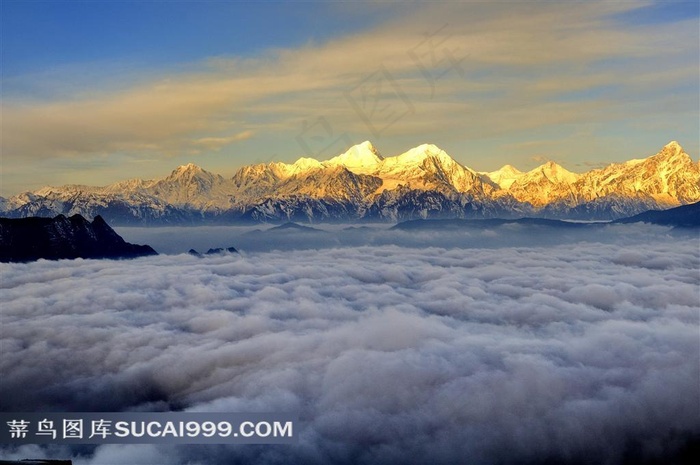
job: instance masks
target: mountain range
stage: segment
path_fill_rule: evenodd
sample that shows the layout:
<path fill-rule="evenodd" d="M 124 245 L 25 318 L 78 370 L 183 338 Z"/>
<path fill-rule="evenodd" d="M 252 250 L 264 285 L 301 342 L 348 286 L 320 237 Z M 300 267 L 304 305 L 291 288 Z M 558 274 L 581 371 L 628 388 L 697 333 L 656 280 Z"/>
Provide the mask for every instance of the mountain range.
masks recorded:
<path fill-rule="evenodd" d="M 163 178 L 148 180 L 132 179 L 101 187 L 78 185 L 47 187 L 0 200 L 0 215 L 13 218 L 34 216 L 49 217 L 79 214 L 88 218 L 101 216 L 112 225 L 145 225 L 296 221 L 397 221 L 422 218 L 507 218 L 532 217 L 587 220 L 611 220 L 634 215 L 652 209 L 661 210 L 700 201 L 700 166 L 673 140 L 654 155 L 643 159 L 635 159 L 582 173 L 574 173 L 551 161 L 527 172 L 521 172 L 509 164 L 494 172 L 478 172 L 459 163 L 434 144 L 423 144 L 397 156 L 383 157 L 371 143 L 366 141 L 329 160 L 302 158 L 291 164 L 276 162 L 243 166 L 229 179 L 191 164 L 180 166 Z"/>

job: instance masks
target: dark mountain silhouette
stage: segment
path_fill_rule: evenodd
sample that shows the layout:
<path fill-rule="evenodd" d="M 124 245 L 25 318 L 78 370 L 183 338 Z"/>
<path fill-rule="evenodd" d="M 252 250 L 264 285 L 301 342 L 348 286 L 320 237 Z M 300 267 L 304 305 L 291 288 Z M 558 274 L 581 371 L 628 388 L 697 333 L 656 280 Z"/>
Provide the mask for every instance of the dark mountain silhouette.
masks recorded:
<path fill-rule="evenodd" d="M 70 460 L 39 460 L 23 459 L 21 460 L 0 460 L 0 465 L 72 465 L 73 462 Z"/>
<path fill-rule="evenodd" d="M 397 230 L 456 230 L 466 228 L 474 228 L 495 227 L 507 224 L 516 224 L 554 228 L 573 229 L 603 224 L 605 223 L 580 223 L 550 219 L 536 218 L 521 218 L 519 219 L 435 219 L 411 220 L 400 223 L 390 228 Z"/>
<path fill-rule="evenodd" d="M 295 230 L 297 231 L 316 232 L 324 232 L 324 231 L 311 227 L 300 225 L 293 222 L 287 222 L 285 223 L 271 228 L 267 231 Z"/>
<path fill-rule="evenodd" d="M 222 255 L 228 253 L 238 253 L 238 250 L 233 247 L 222 248 L 212 248 L 208 249 L 208 251 L 203 254 L 194 249 L 191 249 L 187 252 L 191 255 L 199 257 L 203 257 L 206 255 Z"/>
<path fill-rule="evenodd" d="M 631 217 L 616 220 L 615 223 L 632 223 L 641 222 L 669 226 L 681 227 L 685 228 L 692 227 L 700 227 L 700 202 L 681 206 L 665 210 L 650 210 Z"/>
<path fill-rule="evenodd" d="M 425 219 L 404 221 L 396 225 L 391 229 L 404 230 L 453 230 L 467 228 L 493 227 L 508 224 L 516 224 L 554 228 L 564 228 L 569 229 L 598 227 L 607 223 L 580 223 L 553 219 L 531 218 L 520 218 L 518 219 Z M 612 222 L 616 224 L 627 224 L 641 222 L 683 228 L 695 228 L 700 227 L 700 202 L 664 210 L 650 210 L 630 217 L 618 219 Z"/>
<path fill-rule="evenodd" d="M 0 218 L 0 262 L 21 262 L 42 259 L 109 258 L 132 258 L 149 255 L 158 255 L 149 245 L 138 245 L 127 243 L 98 215 L 91 223 L 79 214 L 69 217 L 59 215 L 53 218 L 45 218 L 33 217 L 17 219 Z"/>

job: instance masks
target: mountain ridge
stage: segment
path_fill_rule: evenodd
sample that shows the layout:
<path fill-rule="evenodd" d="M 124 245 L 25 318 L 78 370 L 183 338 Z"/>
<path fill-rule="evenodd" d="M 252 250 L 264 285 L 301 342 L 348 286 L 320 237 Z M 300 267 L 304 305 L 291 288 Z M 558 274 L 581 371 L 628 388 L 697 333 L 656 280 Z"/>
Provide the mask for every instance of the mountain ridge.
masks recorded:
<path fill-rule="evenodd" d="M 629 217 L 615 220 L 614 223 L 628 224 L 631 223 L 641 222 L 666 226 L 673 226 L 679 228 L 700 228 L 700 202 L 684 205 L 666 210 L 651 210 Z"/>
<path fill-rule="evenodd" d="M 651 209 L 663 209 L 700 201 L 700 168 L 676 141 L 669 142 L 656 154 L 643 159 L 634 159 L 581 173 L 572 173 L 551 160 L 525 173 L 509 164 L 493 172 L 478 172 L 461 164 L 434 144 L 422 144 L 398 155 L 385 157 L 368 140 L 332 158 L 322 161 L 303 157 L 292 163 L 273 162 L 242 167 L 229 179 L 190 163 L 176 168 L 167 177 L 148 180 L 131 179 L 100 187 L 79 185 L 49 186 L 0 200 L 0 214 L 11 217 L 46 216 L 81 214 L 87 217 L 104 216 L 113 224 L 195 224 L 207 222 L 308 220 L 312 221 L 398 221 L 403 219 L 437 217 L 505 217 L 532 216 L 575 219 L 615 219 Z"/>
<path fill-rule="evenodd" d="M 127 243 L 98 215 L 91 223 L 80 215 L 70 216 L 58 215 L 53 218 L 32 217 L 12 219 L 0 218 L 0 262 L 22 262 L 42 259 L 109 258 L 115 259 L 132 258 L 157 254 L 150 246 Z"/>

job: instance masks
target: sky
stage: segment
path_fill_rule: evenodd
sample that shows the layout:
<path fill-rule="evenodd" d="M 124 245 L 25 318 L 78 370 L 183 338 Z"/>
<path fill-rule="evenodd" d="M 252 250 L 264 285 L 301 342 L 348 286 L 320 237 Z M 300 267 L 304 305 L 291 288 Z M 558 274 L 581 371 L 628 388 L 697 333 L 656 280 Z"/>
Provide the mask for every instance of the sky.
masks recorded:
<path fill-rule="evenodd" d="M 556 464 L 689 463 L 672 457 L 686 446 L 691 454 L 699 437 L 700 370 L 698 328 L 699 259 L 696 234 L 669 236 L 668 228 L 648 225 L 613 225 L 589 235 L 546 246 L 532 246 L 533 232 L 504 227 L 484 230 L 500 247 L 455 248 L 456 236 L 469 237 L 472 231 L 386 231 L 393 243 L 298 250 L 299 241 L 316 242 L 304 232 L 289 230 L 278 237 L 276 251 L 196 257 L 185 253 L 126 260 L 71 260 L 0 264 L 3 292 L 0 370 L 0 409 L 4 411 L 113 411 L 298 412 L 300 421 L 293 426 L 300 441 L 292 446 L 205 446 L 107 445 L 72 449 L 0 446 L 0 459 L 46 458 L 71 459 L 77 465 L 370 464 Z M 199 235 L 215 240 L 198 228 L 179 228 L 181 239 Z"/>
<path fill-rule="evenodd" d="M 0 195 L 7 196 L 44 186 L 70 183 L 102 185 L 125 179 L 163 177 L 179 165 L 191 162 L 228 177 L 245 164 L 275 161 L 292 162 L 303 155 L 325 160 L 364 140 L 371 140 L 384 156 L 396 155 L 423 143 L 435 143 L 462 164 L 479 171 L 491 171 L 509 162 L 523 171 L 551 159 L 578 173 L 608 163 L 653 155 L 670 140 L 677 140 L 695 160 L 700 150 L 699 30 L 697 2 L 609 1 L 385 2 L 99 1 L 2 1 L 2 150 Z"/>

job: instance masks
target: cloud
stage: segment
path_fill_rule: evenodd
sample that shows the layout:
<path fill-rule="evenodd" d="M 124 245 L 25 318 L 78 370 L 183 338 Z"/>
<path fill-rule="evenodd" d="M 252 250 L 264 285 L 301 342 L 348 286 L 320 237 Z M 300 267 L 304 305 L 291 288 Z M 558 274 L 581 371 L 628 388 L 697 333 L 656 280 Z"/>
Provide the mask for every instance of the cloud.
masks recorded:
<path fill-rule="evenodd" d="M 4 410 L 154 410 L 177 408 L 208 411 L 298 411 L 300 442 L 294 446 L 199 447 L 103 446 L 73 460 L 80 465 L 151 463 L 187 464 L 271 463 L 546 463 L 627 463 L 669 459 L 700 434 L 697 418 L 699 386 L 697 236 L 669 236 L 666 228 L 626 226 L 563 240 L 559 245 L 525 245 L 534 231 L 494 230 L 486 247 L 476 246 L 479 233 L 462 235 L 467 247 L 457 247 L 457 233 L 422 233 L 410 248 L 408 235 L 395 230 L 394 244 L 345 246 L 310 250 L 283 250 L 201 258 L 184 255 L 164 255 L 128 261 L 83 260 L 2 265 L 3 308 L 0 407 Z M 52 457 L 66 457 L 66 449 L 45 452 Z M 284 249 L 287 241 L 280 237 L 276 248 Z"/>
<path fill-rule="evenodd" d="M 3 162 L 87 156 L 122 152 L 142 154 L 178 154 L 192 150 L 192 144 L 203 150 L 217 150 L 228 144 L 228 134 L 255 129 L 257 135 L 268 136 L 283 133 L 290 141 L 301 131 L 303 119 L 327 116 L 335 132 L 367 135 L 379 127 L 382 136 L 423 134 L 430 139 L 455 131 L 467 131 L 468 136 L 498 136 L 555 125 L 629 119 L 632 104 L 636 114 L 694 112 L 693 103 L 681 95 L 670 103 L 668 91 L 697 83 L 697 42 L 686 38 L 698 36 L 695 20 L 635 27 L 614 21 L 613 16 L 643 6 L 645 2 L 600 2 L 576 4 L 541 2 L 487 4 L 483 2 L 413 4 L 374 29 L 296 48 L 271 50 L 254 58 L 220 58 L 203 61 L 190 72 L 138 79 L 130 86 L 113 90 L 108 84 L 60 100 L 18 101 L 8 98 L 3 103 Z M 383 82 L 384 93 L 376 95 L 381 108 L 401 105 L 402 99 L 385 91 L 392 85 L 400 89 L 415 110 L 386 128 L 375 104 L 358 109 L 347 100 L 357 99 L 352 90 L 366 96 L 365 79 L 383 68 L 389 71 L 394 83 Z M 575 102 L 563 99 L 573 91 L 581 95 Z M 596 97 L 599 88 L 616 89 L 611 93 Z"/>
<path fill-rule="evenodd" d="M 191 145 L 207 150 L 219 150 L 223 147 L 239 141 L 247 140 L 253 136 L 254 132 L 249 130 L 240 133 L 225 137 L 206 137 L 193 140 Z"/>
<path fill-rule="evenodd" d="M 674 237 L 689 237 L 681 231 L 670 231 L 667 227 L 637 224 L 631 227 L 623 225 L 600 225 L 594 229 L 588 228 L 566 228 L 553 233 L 551 228 L 536 225 L 516 224 L 505 224 L 501 226 L 482 226 L 477 222 L 472 222 L 460 227 L 438 231 L 433 227 L 408 231 L 391 229 L 392 224 L 371 223 L 360 226 L 349 226 L 345 224 L 314 224 L 312 229 L 292 232 L 286 229 L 277 229 L 273 226 L 261 224 L 250 226 L 204 226 L 187 229 L 187 234 L 183 236 L 181 227 L 162 227 L 154 228 L 132 227 L 116 227 L 117 232 L 129 242 L 150 244 L 160 253 L 171 254 L 185 253 L 191 248 L 202 251 L 212 248 L 235 247 L 244 253 L 283 250 L 302 250 L 327 248 L 396 245 L 413 248 L 430 247 L 438 243 L 445 248 L 470 248 L 535 247 L 566 244 L 590 240 L 592 234 L 597 242 L 624 245 L 626 241 L 643 242 L 651 237 L 663 240 L 670 234 Z"/>
<path fill-rule="evenodd" d="M 581 163 L 577 164 L 577 166 L 583 167 L 587 170 L 592 169 L 601 169 L 608 165 L 608 163 L 599 162 L 591 161 L 584 161 Z"/>
<path fill-rule="evenodd" d="M 541 155 L 534 155 L 529 158 L 530 161 L 533 161 L 540 164 L 545 163 L 550 160 L 546 157 Z"/>

